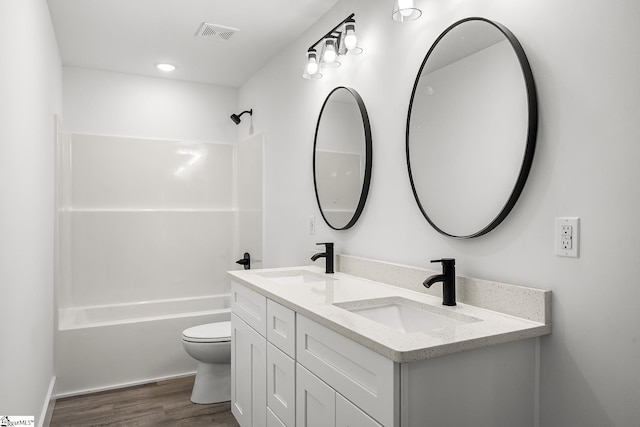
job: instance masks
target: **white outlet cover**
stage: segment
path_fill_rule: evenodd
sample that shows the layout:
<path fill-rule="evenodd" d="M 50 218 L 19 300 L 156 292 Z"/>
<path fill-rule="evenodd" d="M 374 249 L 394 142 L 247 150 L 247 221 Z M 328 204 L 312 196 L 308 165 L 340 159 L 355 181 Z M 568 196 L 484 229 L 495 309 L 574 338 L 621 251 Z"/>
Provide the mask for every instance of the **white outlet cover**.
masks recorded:
<path fill-rule="evenodd" d="M 555 237 L 554 241 L 555 247 L 555 255 L 565 257 L 570 257 L 579 258 L 580 217 L 556 217 L 554 231 Z M 563 226 L 567 226 L 571 226 L 571 237 L 570 235 L 571 243 L 570 248 L 565 248 L 563 244 L 563 239 L 567 239 L 566 232 L 563 237 Z"/>

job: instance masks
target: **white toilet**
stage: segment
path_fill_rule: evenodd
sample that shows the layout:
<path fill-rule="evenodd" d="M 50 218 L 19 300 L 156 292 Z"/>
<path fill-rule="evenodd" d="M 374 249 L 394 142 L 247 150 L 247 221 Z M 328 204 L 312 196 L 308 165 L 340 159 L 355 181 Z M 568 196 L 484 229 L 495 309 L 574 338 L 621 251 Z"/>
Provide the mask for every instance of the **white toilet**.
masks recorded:
<path fill-rule="evenodd" d="M 182 343 L 185 350 L 190 356 L 199 361 L 196 377 L 191 398 L 191 402 L 199 404 L 208 404 L 229 401 L 231 396 L 231 374 L 230 370 L 231 350 L 231 326 L 229 321 L 205 324 L 185 329 L 182 335 Z"/>

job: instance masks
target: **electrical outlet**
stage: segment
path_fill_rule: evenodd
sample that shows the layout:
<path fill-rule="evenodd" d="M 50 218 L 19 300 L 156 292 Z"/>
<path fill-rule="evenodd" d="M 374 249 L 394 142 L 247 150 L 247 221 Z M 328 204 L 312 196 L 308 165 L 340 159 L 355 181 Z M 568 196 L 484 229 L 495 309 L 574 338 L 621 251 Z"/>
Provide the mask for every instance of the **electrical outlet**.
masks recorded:
<path fill-rule="evenodd" d="M 309 235 L 314 235 L 315 233 L 315 218 L 314 216 L 310 216 L 309 218 L 308 225 L 308 229 Z"/>
<path fill-rule="evenodd" d="M 579 258 L 579 229 L 580 217 L 559 217 L 555 219 L 555 253 L 557 256 L 572 257 Z"/>

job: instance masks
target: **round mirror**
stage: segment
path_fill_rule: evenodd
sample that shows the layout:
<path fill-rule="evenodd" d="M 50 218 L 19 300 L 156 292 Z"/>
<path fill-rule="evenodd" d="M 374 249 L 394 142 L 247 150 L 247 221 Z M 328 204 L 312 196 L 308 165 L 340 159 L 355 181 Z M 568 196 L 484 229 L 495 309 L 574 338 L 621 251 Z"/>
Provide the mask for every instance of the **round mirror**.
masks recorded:
<path fill-rule="evenodd" d="M 355 224 L 363 209 L 367 196 L 370 182 L 372 158 L 372 146 L 370 125 L 365 105 L 358 93 L 351 88 L 337 87 L 327 97 L 320 112 L 315 135 L 313 161 L 314 183 L 317 202 L 325 222 L 332 228 L 338 230 L 350 228 Z"/>
<path fill-rule="evenodd" d="M 410 101 L 406 132 L 406 150 L 409 175 L 415 199 L 428 222 L 440 233 L 454 238 L 469 238 L 483 235 L 495 228 L 510 212 L 522 191 L 532 163 L 537 131 L 537 103 L 533 76 L 523 49 L 513 34 L 502 25 L 482 18 L 467 18 L 452 25 L 441 34 L 427 53 L 416 79 Z"/>

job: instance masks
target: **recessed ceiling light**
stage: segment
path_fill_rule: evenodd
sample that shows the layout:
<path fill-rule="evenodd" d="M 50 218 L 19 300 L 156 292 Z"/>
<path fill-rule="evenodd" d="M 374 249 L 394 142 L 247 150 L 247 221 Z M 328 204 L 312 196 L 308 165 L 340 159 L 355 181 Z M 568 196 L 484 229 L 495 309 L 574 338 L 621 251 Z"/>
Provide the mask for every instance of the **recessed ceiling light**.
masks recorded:
<path fill-rule="evenodd" d="M 166 63 L 161 63 L 156 65 L 156 67 L 160 70 L 166 72 L 170 72 L 175 70 L 176 68 L 174 65 Z"/>

